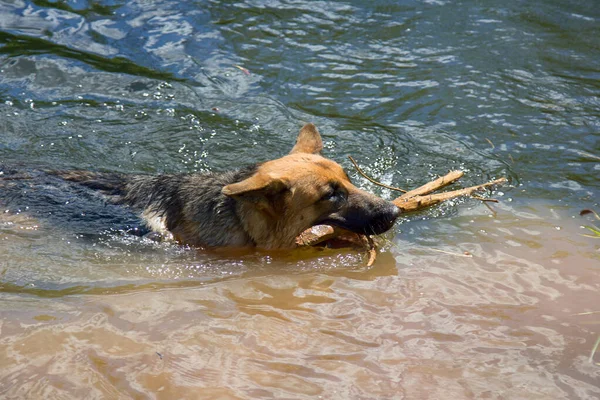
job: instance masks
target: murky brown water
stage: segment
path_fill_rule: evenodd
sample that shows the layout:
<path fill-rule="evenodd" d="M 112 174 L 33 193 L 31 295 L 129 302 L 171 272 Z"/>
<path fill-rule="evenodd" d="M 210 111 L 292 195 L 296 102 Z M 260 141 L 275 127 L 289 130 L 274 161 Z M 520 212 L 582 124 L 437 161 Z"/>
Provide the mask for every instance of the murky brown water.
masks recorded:
<path fill-rule="evenodd" d="M 314 256 L 304 259 L 311 267 L 295 271 L 275 257 L 266 265 L 231 278 L 215 278 L 210 282 L 174 281 L 162 288 L 159 280 L 148 286 L 127 285 L 85 294 L 47 297 L 41 292 L 2 294 L 0 345 L 0 392 L 3 398 L 86 398 L 233 399 L 237 398 L 412 399 L 547 399 L 592 398 L 600 396 L 600 354 L 589 360 L 599 321 L 599 242 L 581 236 L 580 220 L 569 219 L 542 205 L 519 211 L 504 204 L 496 206 L 496 217 L 476 206 L 472 216 L 461 216 L 442 223 L 454 224 L 454 233 L 438 239 L 438 246 L 424 246 L 400 240 L 387 244 L 373 268 L 360 268 L 359 255 L 339 255 L 340 265 L 346 260 L 351 265 L 323 268 Z M 18 223 L 3 231 L 2 248 L 25 245 L 28 240 L 17 241 Z"/>
<path fill-rule="evenodd" d="M 0 0 L 0 173 L 31 174 L 32 180 L 0 180 L 0 399 L 234 399 L 580 399 L 600 399 L 600 352 L 590 357 L 600 333 L 600 239 L 584 237 L 582 225 L 600 225 L 592 216 L 579 217 L 580 209 L 600 210 L 600 11 L 597 1 L 376 0 L 368 1 L 247 0 L 235 2 L 208 0 Z M 203 253 L 138 237 L 139 218 L 131 212 L 39 173 L 43 169 L 80 169 L 138 173 L 218 171 L 285 155 L 303 122 L 314 122 L 324 135 L 325 154 L 345 166 L 357 185 L 389 199 L 394 195 L 361 179 L 345 156 L 352 155 L 369 175 L 387 184 L 411 189 L 454 168 L 466 171 L 459 185 L 470 186 L 506 175 L 511 182 L 492 195 L 499 205 L 464 199 L 404 217 L 382 239 L 382 249 L 373 268 L 364 268 L 364 255 L 342 250 L 304 251 L 291 254 L 239 253 Z"/>

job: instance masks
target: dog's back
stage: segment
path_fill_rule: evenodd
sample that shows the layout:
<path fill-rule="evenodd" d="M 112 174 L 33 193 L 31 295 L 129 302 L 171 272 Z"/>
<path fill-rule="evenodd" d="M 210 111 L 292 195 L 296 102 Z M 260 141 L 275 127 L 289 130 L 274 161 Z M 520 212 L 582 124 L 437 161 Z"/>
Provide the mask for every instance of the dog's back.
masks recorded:
<path fill-rule="evenodd" d="M 171 235 L 180 242 L 195 246 L 207 246 L 211 247 L 232 246 L 246 247 L 256 245 L 244 230 L 235 209 L 235 200 L 221 193 L 223 186 L 246 179 L 255 172 L 257 166 L 250 166 L 242 169 L 218 173 L 213 172 L 192 174 L 140 175 L 133 175 L 84 171 L 54 171 L 50 173 L 67 181 L 74 182 L 107 196 L 112 203 L 127 205 L 140 212 L 143 219 L 150 228 L 167 236 Z"/>

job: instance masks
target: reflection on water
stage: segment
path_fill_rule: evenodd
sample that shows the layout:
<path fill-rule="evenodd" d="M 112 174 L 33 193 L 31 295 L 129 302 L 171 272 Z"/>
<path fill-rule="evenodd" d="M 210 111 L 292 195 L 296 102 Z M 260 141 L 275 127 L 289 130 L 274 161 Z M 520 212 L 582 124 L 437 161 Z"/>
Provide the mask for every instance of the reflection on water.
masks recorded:
<path fill-rule="evenodd" d="M 19 1 L 0 1 L 0 398 L 131 398 L 516 399 L 600 399 L 600 354 L 590 354 L 599 334 L 600 253 L 598 239 L 584 237 L 582 225 L 600 225 L 592 216 L 578 216 L 582 208 L 599 210 L 599 105 L 600 15 L 596 3 L 587 1 L 491 2 L 408 1 L 340 2 L 270 1 Z M 454 168 L 466 171 L 462 185 L 472 185 L 505 175 L 512 183 L 493 193 L 498 205 L 465 198 L 405 217 L 381 239 L 381 251 L 373 268 L 364 267 L 365 255 L 352 251 L 311 249 L 291 254 L 257 252 L 205 252 L 150 240 L 135 214 L 43 174 L 42 170 L 69 168 L 144 173 L 220 170 L 281 156 L 291 148 L 299 127 L 305 121 L 315 122 L 323 133 L 326 154 L 352 171 L 347 155 L 355 156 L 368 174 L 387 184 L 411 189 Z M 358 185 L 389 199 L 396 195 L 351 174 Z"/>

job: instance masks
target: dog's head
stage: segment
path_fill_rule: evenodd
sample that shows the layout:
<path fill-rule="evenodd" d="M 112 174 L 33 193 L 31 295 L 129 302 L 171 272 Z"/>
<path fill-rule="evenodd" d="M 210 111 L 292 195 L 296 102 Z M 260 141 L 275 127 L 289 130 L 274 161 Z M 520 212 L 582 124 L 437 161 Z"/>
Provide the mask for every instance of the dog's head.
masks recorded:
<path fill-rule="evenodd" d="M 279 248 L 292 247 L 296 237 L 307 228 L 319 224 L 327 224 L 337 226 L 356 233 L 367 234 L 380 234 L 390 229 L 401 211 L 394 204 L 362 190 L 353 185 L 345 171 L 339 164 L 320 155 L 323 146 L 321 137 L 316 127 L 312 124 L 307 124 L 301 129 L 296 144 L 288 155 L 259 165 L 255 173 L 245 180 L 227 185 L 222 189 L 222 193 L 237 200 L 246 230 L 260 248 Z"/>

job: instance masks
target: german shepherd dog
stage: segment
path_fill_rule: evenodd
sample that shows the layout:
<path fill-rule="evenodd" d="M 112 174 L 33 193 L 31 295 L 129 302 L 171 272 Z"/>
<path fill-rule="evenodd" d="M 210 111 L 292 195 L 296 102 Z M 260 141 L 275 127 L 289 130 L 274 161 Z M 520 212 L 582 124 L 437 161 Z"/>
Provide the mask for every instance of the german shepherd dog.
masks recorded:
<path fill-rule="evenodd" d="M 340 164 L 319 155 L 323 147 L 321 136 L 314 124 L 307 124 L 300 131 L 295 145 L 289 155 L 229 172 L 164 175 L 153 176 L 81 171 L 53 171 L 55 175 L 108 195 L 118 203 L 130 206 L 141 211 L 143 218 L 151 229 L 171 236 L 181 244 L 203 247 L 255 247 L 263 249 L 287 249 L 295 247 L 295 239 L 304 230 L 318 224 L 332 225 L 357 233 L 370 235 L 383 233 L 392 227 L 400 212 L 394 204 L 355 187 Z"/>

